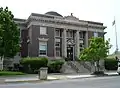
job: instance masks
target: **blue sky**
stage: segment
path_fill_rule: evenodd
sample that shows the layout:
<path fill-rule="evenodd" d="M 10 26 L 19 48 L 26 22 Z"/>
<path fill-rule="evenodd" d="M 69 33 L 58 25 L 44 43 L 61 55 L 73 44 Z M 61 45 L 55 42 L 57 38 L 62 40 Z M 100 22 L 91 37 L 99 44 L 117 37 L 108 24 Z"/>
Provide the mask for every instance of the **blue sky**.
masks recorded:
<path fill-rule="evenodd" d="M 115 50 L 116 45 L 115 36 L 115 30 L 113 26 L 112 25 L 113 19 L 114 21 L 114 15 L 116 19 L 117 34 L 118 36 L 118 45 L 120 50 L 120 42 L 119 38 L 120 34 L 120 25 L 119 27 L 120 21 L 120 13 L 119 8 L 120 0 L 0 0 L 0 7 L 3 7 L 8 6 L 9 8 L 13 13 L 16 18 L 23 18 L 27 19 L 29 15 L 33 12 L 35 13 L 39 13 L 43 14 L 49 11 L 55 11 L 63 15 L 64 16 L 70 15 L 70 13 L 74 13 L 72 14 L 77 17 L 81 20 L 87 20 L 92 21 L 103 22 L 105 26 L 107 26 L 108 27 L 104 30 L 108 33 L 105 36 L 106 39 L 110 38 L 111 42 L 110 43 L 114 46 L 110 49 L 110 53 L 113 53 Z"/>

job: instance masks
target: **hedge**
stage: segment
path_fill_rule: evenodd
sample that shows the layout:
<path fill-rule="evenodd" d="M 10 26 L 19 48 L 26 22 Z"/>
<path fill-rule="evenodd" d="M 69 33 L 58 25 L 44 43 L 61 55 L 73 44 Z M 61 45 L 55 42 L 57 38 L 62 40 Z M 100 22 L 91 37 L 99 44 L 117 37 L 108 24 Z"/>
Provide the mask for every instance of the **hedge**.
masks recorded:
<path fill-rule="evenodd" d="M 108 58 L 106 59 L 105 60 L 105 69 L 108 70 L 117 70 L 118 64 L 117 60 L 116 60 L 113 58 Z"/>
<path fill-rule="evenodd" d="M 37 69 L 40 69 L 42 67 L 47 67 L 48 61 L 48 59 L 44 57 L 40 58 L 39 57 L 33 58 L 27 57 L 29 58 L 23 58 L 20 62 L 24 69 L 24 72 L 31 73 L 36 73 L 34 72 L 39 70 Z"/>
<path fill-rule="evenodd" d="M 60 73 L 60 71 L 62 67 L 62 66 L 64 63 L 64 61 L 58 60 L 53 60 L 55 61 L 50 61 L 48 64 L 48 72 L 51 73 Z"/>

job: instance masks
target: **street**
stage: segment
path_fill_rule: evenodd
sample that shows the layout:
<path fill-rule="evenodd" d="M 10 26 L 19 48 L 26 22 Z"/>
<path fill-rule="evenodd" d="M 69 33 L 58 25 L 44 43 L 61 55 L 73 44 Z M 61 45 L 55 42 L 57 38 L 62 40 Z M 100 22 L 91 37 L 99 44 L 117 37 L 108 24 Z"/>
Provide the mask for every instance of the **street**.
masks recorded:
<path fill-rule="evenodd" d="M 120 88 L 120 76 L 114 76 L 110 77 L 98 77 L 90 78 L 76 79 L 72 79 L 62 80 L 52 81 L 37 83 L 14 83 L 4 84 L 0 84 L 0 88 Z"/>

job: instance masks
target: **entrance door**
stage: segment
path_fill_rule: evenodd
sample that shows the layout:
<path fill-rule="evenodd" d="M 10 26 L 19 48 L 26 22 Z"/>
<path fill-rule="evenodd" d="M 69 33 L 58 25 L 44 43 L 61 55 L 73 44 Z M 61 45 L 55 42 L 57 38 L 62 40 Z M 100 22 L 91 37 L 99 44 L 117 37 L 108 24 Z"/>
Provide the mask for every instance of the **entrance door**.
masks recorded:
<path fill-rule="evenodd" d="M 72 61 L 73 59 L 73 47 L 67 47 L 67 58 Z"/>

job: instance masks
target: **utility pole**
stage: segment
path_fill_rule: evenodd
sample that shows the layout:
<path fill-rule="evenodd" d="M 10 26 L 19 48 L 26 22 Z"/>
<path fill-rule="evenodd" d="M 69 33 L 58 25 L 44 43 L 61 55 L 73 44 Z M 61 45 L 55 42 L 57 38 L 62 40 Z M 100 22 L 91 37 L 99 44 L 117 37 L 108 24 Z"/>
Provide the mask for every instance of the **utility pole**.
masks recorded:
<path fill-rule="evenodd" d="M 118 53 L 118 44 L 117 39 L 117 35 L 116 22 L 115 18 L 114 16 L 114 20 L 113 24 L 115 27 L 115 31 L 116 43 L 116 47 L 115 54 Z"/>

